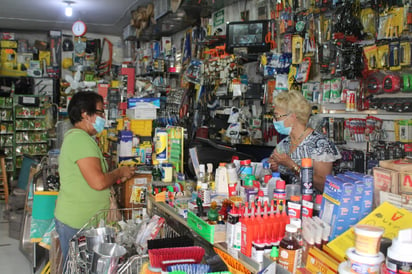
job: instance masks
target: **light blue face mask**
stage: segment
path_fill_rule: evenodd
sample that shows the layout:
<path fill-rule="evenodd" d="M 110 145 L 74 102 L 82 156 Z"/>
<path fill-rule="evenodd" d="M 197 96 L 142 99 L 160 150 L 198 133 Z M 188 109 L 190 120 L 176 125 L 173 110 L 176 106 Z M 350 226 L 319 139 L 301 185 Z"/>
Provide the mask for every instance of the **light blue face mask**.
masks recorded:
<path fill-rule="evenodd" d="M 106 121 L 105 119 L 99 116 L 96 116 L 96 119 L 94 123 L 93 124 L 94 129 L 98 132 L 96 133 L 101 133 L 104 129 L 104 128 Z"/>
<path fill-rule="evenodd" d="M 280 121 L 274 121 L 273 124 L 277 132 L 283 135 L 289 135 L 292 129 L 292 127 L 285 127 L 284 122 L 284 120 Z"/>

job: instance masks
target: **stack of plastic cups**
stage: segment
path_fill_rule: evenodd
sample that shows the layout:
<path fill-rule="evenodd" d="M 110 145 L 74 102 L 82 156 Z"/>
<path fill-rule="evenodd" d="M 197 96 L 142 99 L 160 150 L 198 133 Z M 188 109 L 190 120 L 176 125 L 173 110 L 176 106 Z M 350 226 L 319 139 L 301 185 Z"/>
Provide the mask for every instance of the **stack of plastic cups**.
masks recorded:
<path fill-rule="evenodd" d="M 376 274 L 380 274 L 382 264 L 385 258 L 383 254 L 379 252 L 380 248 L 380 240 L 383 234 L 384 230 L 383 228 L 367 225 L 357 225 L 354 227 L 355 237 L 355 248 L 350 248 L 345 252 L 349 260 L 342 263 L 339 266 L 338 272 L 341 273 Z"/>

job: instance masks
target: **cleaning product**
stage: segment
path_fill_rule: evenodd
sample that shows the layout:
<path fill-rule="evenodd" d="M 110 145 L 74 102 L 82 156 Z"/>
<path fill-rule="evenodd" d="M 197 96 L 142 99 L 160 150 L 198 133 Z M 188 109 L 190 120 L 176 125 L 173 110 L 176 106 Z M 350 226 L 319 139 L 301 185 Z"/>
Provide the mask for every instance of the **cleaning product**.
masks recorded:
<path fill-rule="evenodd" d="M 399 231 L 397 236 L 392 241 L 392 245 L 387 249 L 386 267 L 389 274 L 402 273 L 412 273 L 412 228 L 408 229 L 404 229 Z"/>
<path fill-rule="evenodd" d="M 302 195 L 312 195 L 313 193 L 313 170 L 312 159 L 310 158 L 303 158 L 301 162 L 300 176 L 301 178 L 301 187 Z"/>
<path fill-rule="evenodd" d="M 273 172 L 272 174 L 272 178 L 268 181 L 267 186 L 268 184 L 268 194 L 269 202 L 272 201 L 275 189 L 276 189 L 276 182 L 279 180 L 281 180 L 279 172 Z"/>
<path fill-rule="evenodd" d="M 221 194 L 228 194 L 228 177 L 227 170 L 225 166 L 226 164 L 221 162 L 215 172 L 215 189 L 216 193 Z"/>

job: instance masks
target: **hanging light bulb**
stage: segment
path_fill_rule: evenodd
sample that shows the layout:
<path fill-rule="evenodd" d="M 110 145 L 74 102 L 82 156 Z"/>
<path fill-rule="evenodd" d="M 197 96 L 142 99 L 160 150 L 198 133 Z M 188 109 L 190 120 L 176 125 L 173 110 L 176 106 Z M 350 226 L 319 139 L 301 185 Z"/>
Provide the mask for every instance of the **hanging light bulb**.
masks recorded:
<path fill-rule="evenodd" d="M 72 6 L 71 8 L 70 3 L 68 3 L 68 4 L 65 8 L 65 14 L 67 17 L 71 17 L 72 15 Z"/>

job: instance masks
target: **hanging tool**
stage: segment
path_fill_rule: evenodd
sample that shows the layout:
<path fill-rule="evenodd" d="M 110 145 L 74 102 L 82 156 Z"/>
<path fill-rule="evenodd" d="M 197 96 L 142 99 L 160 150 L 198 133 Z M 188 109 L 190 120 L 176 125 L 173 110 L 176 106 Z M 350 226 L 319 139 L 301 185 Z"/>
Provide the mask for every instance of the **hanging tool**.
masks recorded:
<path fill-rule="evenodd" d="M 275 39 L 276 34 L 274 29 L 275 27 L 275 21 L 273 20 L 271 20 L 269 29 L 265 37 L 265 42 L 270 45 L 271 50 L 275 49 L 277 46 Z"/>
<path fill-rule="evenodd" d="M 101 76 L 106 75 L 104 74 L 109 74 L 111 70 L 113 54 L 113 44 L 106 38 L 104 38 L 103 41 L 102 50 L 101 48 L 101 53 L 103 53 L 105 43 L 107 43 L 109 53 L 108 60 L 103 62 L 101 60 L 103 54 L 101 54 L 98 66 L 97 67 L 98 75 Z"/>

